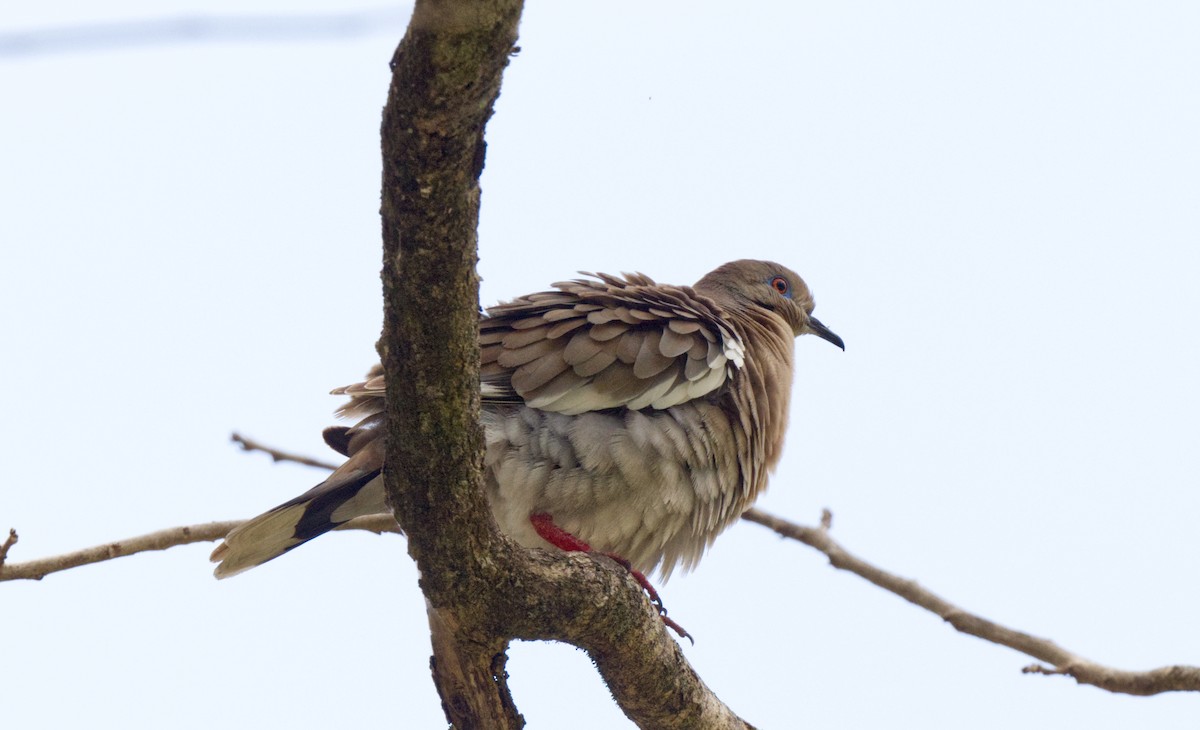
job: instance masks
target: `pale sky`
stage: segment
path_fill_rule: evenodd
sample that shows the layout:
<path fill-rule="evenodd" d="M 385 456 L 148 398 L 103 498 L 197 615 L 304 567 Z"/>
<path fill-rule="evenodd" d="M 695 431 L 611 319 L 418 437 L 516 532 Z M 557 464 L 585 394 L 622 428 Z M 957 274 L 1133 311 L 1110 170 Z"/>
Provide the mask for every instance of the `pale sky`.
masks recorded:
<path fill-rule="evenodd" d="M 637 271 L 680 285 L 735 257 L 773 258 L 801 272 L 817 296 L 817 316 L 847 341 L 844 353 L 813 337 L 796 342 L 797 376 L 787 450 L 760 508 L 809 525 L 830 507 L 836 539 L 863 558 L 921 583 L 958 605 L 1123 670 L 1200 663 L 1200 355 L 1195 322 L 1200 290 L 1200 7 L 1188 2 L 805 3 L 531 2 L 488 136 L 480 246 L 484 304 L 541 289 L 578 271 Z M 43 2 L 5 8 L 0 34 L 0 323 L 2 358 L 0 526 L 21 532 L 9 560 L 21 561 L 178 525 L 253 516 L 320 481 L 320 472 L 239 452 L 227 439 L 233 430 L 286 449 L 333 459 L 319 437 L 340 401 L 326 392 L 359 378 L 371 364 L 380 323 L 378 131 L 392 56 L 408 8 L 372 15 L 373 31 L 340 37 L 246 38 L 14 50 L 16 31 L 230 13 L 279 15 L 345 12 L 320 2 Z M 336 533 L 228 582 L 213 580 L 205 543 L 0 586 L 0 725 L 13 728 L 438 727 L 444 722 L 429 676 L 425 609 L 402 537 Z M 1194 694 L 1135 698 L 1019 672 L 1032 659 L 957 633 L 934 617 L 752 524 L 725 532 L 696 571 L 661 586 L 669 610 L 697 639 L 684 650 L 710 688 L 758 727 L 1195 728 L 1200 703 Z M 509 666 L 515 699 L 532 728 L 627 728 L 584 653 L 564 645 L 515 644 Z"/>

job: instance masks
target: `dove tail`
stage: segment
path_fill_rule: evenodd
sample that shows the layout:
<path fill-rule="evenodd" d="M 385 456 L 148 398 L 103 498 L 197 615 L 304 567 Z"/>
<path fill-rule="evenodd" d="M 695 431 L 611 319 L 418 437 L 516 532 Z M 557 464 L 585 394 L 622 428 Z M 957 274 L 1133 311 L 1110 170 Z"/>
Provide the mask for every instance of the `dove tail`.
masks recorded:
<path fill-rule="evenodd" d="M 213 552 L 210 559 L 218 564 L 213 573 L 219 579 L 233 576 L 271 560 L 355 517 L 388 511 L 380 470 L 340 476 L 336 474 L 302 495 L 246 522 L 231 531 Z"/>

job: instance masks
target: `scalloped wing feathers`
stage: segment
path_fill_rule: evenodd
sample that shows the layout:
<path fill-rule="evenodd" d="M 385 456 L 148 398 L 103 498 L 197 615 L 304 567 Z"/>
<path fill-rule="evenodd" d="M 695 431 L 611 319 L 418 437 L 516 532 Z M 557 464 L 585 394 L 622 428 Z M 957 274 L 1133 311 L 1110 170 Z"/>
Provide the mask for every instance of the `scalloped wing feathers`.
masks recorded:
<path fill-rule="evenodd" d="M 490 309 L 480 323 L 481 375 L 484 402 L 524 403 L 527 407 L 570 415 L 613 408 L 664 409 L 713 393 L 731 377 L 733 369 L 741 366 L 743 347 L 737 335 L 722 319 L 716 303 L 687 287 L 660 286 L 641 275 L 628 275 L 625 280 L 599 274 L 600 281 L 579 280 L 554 284 L 560 291 L 535 294 Z"/>

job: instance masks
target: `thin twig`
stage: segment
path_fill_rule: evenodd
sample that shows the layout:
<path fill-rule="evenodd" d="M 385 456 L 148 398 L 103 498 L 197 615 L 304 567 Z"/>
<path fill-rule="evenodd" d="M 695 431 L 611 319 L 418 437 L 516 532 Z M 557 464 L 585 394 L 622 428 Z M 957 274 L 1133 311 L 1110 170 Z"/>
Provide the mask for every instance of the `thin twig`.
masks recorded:
<path fill-rule="evenodd" d="M 168 549 L 173 546 L 220 539 L 241 521 L 226 521 L 165 529 L 131 538 L 54 556 L 16 563 L 10 563 L 0 567 L 0 581 L 23 579 L 39 580 L 46 575 L 81 566 L 101 562 L 142 552 Z"/>
<path fill-rule="evenodd" d="M 849 571 L 939 616 L 957 630 L 1024 653 L 1052 666 L 1031 665 L 1022 669 L 1026 673 L 1069 675 L 1082 684 L 1089 684 L 1112 692 L 1136 695 L 1150 695 L 1174 691 L 1200 691 L 1200 667 L 1178 665 L 1140 672 L 1119 670 L 1095 663 L 1063 649 L 1051 641 L 1007 628 L 957 607 L 911 580 L 902 578 L 874 566 L 849 553 L 829 536 L 830 517 L 827 509 L 819 528 L 805 527 L 751 508 L 742 518 L 762 525 L 785 537 L 799 541 L 824 553 L 835 568 Z"/>
<path fill-rule="evenodd" d="M 10 528 L 9 535 L 1 545 L 0 543 L 0 568 L 2 568 L 6 560 L 10 548 L 18 542 L 19 538 L 15 528 Z"/>
<path fill-rule="evenodd" d="M 49 557 L 14 563 L 0 564 L 0 581 L 28 579 L 39 580 L 48 574 L 144 552 L 164 550 L 180 545 L 219 540 L 243 521 L 233 520 L 170 528 L 93 547 Z M 366 530 L 379 534 L 387 532 L 398 533 L 399 529 L 391 514 L 379 514 L 355 518 L 337 528 Z M 15 540 L 15 531 L 10 531 L 10 541 L 5 541 L 5 546 L 10 546 Z"/>
<path fill-rule="evenodd" d="M 337 469 L 337 465 L 313 458 L 281 451 L 261 444 L 234 431 L 231 435 L 231 441 L 240 445 L 243 450 L 249 452 L 259 451 L 268 454 L 274 462 L 293 462 L 309 466 L 331 470 Z"/>

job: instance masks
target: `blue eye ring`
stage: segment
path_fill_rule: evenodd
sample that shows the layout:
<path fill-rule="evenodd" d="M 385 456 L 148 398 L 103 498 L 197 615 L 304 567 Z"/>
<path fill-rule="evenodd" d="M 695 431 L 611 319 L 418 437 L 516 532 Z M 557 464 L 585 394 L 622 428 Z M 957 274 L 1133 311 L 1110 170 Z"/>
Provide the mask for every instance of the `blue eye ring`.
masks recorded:
<path fill-rule="evenodd" d="M 777 275 L 772 278 L 769 283 L 774 290 L 782 296 L 790 298 L 791 294 L 791 284 L 785 277 Z"/>

